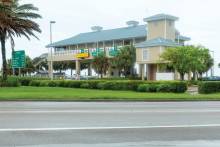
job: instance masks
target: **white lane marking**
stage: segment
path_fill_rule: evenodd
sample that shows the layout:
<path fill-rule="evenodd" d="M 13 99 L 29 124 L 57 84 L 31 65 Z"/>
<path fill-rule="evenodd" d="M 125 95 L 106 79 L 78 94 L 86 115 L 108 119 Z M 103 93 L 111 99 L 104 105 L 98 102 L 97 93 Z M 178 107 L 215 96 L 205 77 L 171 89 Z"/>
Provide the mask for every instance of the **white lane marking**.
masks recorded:
<path fill-rule="evenodd" d="M 30 114 L 47 113 L 197 113 L 214 112 L 220 112 L 220 110 L 134 110 L 130 109 L 132 110 L 48 110 L 44 111 L 40 110 L 31 110 L 33 111 L 25 110 L 19 111 L 13 110 L 15 111 L 9 110 L 11 111 L 6 110 L 0 111 L 0 114 L 26 114 L 30 113 Z"/>
<path fill-rule="evenodd" d="M 60 131 L 77 130 L 107 130 L 124 129 L 149 129 L 166 128 L 193 128 L 210 127 L 220 127 L 220 124 L 206 124 L 204 125 L 181 125 L 165 126 L 138 126 L 122 127 L 76 127 L 60 128 L 12 128 L 4 129 L 0 129 L 0 132 L 12 132 L 29 131 Z"/>

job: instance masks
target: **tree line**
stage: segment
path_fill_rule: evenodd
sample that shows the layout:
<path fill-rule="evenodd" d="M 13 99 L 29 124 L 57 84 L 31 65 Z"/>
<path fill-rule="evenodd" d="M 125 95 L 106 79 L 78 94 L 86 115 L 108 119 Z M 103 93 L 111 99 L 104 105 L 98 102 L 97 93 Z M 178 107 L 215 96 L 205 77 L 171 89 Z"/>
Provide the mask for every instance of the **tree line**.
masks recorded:
<path fill-rule="evenodd" d="M 202 78 L 202 75 L 208 71 L 214 64 L 214 61 L 210 54 L 210 50 L 209 49 L 202 46 L 196 46 L 191 45 L 187 46 L 182 46 L 173 48 L 169 48 L 165 50 L 163 54 L 161 56 L 161 62 L 162 62 L 171 67 L 175 70 L 180 73 L 180 76 L 181 80 L 185 80 L 184 79 L 185 74 L 189 73 L 193 73 L 193 80 L 195 80 L 199 77 Z"/>
<path fill-rule="evenodd" d="M 110 70 L 108 69 L 117 69 L 119 74 L 118 76 L 120 77 L 122 75 L 126 77 L 135 77 L 136 75 L 134 68 L 136 60 L 136 50 L 134 46 L 125 46 L 121 48 L 116 52 L 118 52 L 116 56 L 110 58 L 106 56 L 106 53 L 101 54 L 93 59 L 92 64 L 94 70 L 102 77 L 108 73 L 106 72 Z"/>
<path fill-rule="evenodd" d="M 193 73 L 193 80 L 197 80 L 199 76 L 202 79 L 202 75 L 208 71 L 213 65 L 214 61 L 210 54 L 210 50 L 209 49 L 202 46 L 198 46 L 188 45 L 189 46 L 184 46 L 168 48 L 161 54 L 160 59 L 157 64 L 161 66 L 162 68 L 165 67 L 165 68 L 169 67 L 169 69 L 173 69 L 173 72 L 177 71 L 180 75 L 180 79 L 183 80 L 186 73 Z M 109 68 L 118 69 L 119 71 L 119 76 L 123 75 L 126 77 L 131 76 L 135 76 L 134 70 L 134 66 L 136 61 L 136 51 L 135 47 L 131 46 L 127 46 L 123 47 L 119 50 L 118 55 L 112 58 L 108 58 L 105 54 L 103 54 L 97 57 L 95 57 L 93 64 L 95 71 L 101 75 L 101 77 L 106 74 L 109 69 Z"/>

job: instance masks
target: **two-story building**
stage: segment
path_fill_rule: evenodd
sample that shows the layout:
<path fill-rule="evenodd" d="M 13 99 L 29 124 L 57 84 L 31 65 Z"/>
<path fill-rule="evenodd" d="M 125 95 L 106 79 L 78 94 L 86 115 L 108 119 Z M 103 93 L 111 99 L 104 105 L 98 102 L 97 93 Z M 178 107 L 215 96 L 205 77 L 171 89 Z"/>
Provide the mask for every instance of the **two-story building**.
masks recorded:
<path fill-rule="evenodd" d="M 151 80 L 156 80 L 159 73 L 158 63 L 160 55 L 166 47 L 170 47 L 182 45 L 185 43 L 183 42 L 190 40 L 190 38 L 183 36 L 176 30 L 175 26 L 175 22 L 179 18 L 169 15 L 164 14 L 160 14 L 144 19 L 144 21 L 148 23 L 145 25 L 139 25 L 139 23 L 135 21 L 131 21 L 127 22 L 127 27 L 105 30 L 99 26 L 92 27 L 93 32 L 82 33 L 70 38 L 53 43 L 47 46 L 49 48 L 53 48 L 53 54 L 48 56 L 48 62 L 53 61 L 71 61 L 76 62 L 76 74 L 80 75 L 80 63 L 89 61 L 100 54 L 100 53 L 104 53 L 110 58 L 115 56 L 120 47 L 128 45 L 133 45 L 137 48 L 136 50 L 137 58 L 137 62 L 140 66 L 140 73 L 139 73 L 142 77 L 147 76 Z M 108 75 L 118 75 L 117 71 L 110 70 L 112 71 Z M 91 75 L 91 66 L 88 66 L 88 75 Z M 49 63 L 49 72 L 52 72 L 52 67 Z"/>

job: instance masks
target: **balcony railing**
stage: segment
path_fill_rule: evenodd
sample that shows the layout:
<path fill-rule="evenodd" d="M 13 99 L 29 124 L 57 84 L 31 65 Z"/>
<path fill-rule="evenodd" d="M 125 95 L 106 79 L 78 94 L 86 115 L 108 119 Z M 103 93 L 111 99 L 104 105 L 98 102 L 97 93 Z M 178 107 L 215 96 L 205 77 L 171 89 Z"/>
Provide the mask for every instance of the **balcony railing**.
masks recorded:
<path fill-rule="evenodd" d="M 104 52 L 105 49 L 105 51 L 107 56 L 114 56 L 114 52 L 116 49 L 116 51 L 120 49 L 121 46 L 116 48 L 111 47 L 107 47 L 104 49 L 105 48 L 95 49 L 97 48 L 91 49 L 84 49 L 84 52 L 86 52 L 90 54 L 91 55 L 95 55 L 92 53 L 97 52 Z M 78 49 L 78 50 L 55 50 L 52 55 L 55 56 L 62 56 L 69 55 L 73 55 L 73 56 L 78 54 L 81 53 L 82 50 Z M 50 53 L 49 57 L 51 55 Z"/>
<path fill-rule="evenodd" d="M 64 50 L 62 51 L 56 51 L 52 54 L 55 56 L 69 55 L 72 54 L 70 55 L 74 55 L 80 52 L 78 51 L 80 50 Z"/>

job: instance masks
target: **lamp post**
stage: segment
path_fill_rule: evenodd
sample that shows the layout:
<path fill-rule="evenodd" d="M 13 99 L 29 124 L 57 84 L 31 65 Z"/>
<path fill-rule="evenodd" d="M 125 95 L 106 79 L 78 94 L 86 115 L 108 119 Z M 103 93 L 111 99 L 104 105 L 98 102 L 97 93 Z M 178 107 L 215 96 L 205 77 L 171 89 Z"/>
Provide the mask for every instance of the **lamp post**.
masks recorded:
<path fill-rule="evenodd" d="M 49 75 L 52 81 L 53 79 L 53 50 L 52 52 L 53 48 L 51 46 L 50 53 L 50 68 L 51 72 L 50 70 L 50 75 Z M 54 21 L 50 21 L 50 44 L 54 43 L 53 42 L 53 41 L 52 38 L 53 40 L 52 35 L 52 24 L 53 24 L 57 23 Z"/>
<path fill-rule="evenodd" d="M 211 70 L 211 76 L 214 76 L 214 67 L 215 63 L 214 56 L 214 51 L 209 51 L 212 53 L 213 61 L 214 62 L 212 67 Z"/>

